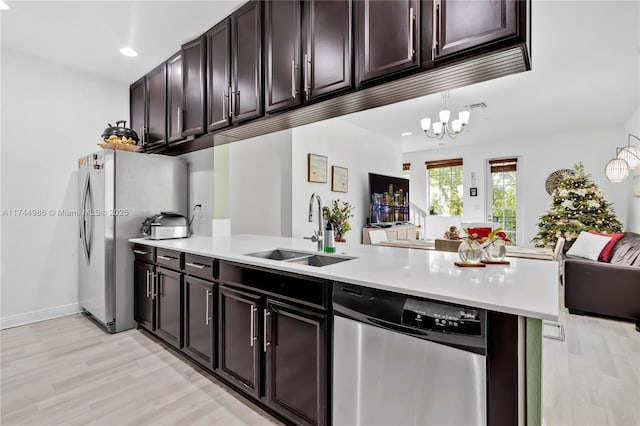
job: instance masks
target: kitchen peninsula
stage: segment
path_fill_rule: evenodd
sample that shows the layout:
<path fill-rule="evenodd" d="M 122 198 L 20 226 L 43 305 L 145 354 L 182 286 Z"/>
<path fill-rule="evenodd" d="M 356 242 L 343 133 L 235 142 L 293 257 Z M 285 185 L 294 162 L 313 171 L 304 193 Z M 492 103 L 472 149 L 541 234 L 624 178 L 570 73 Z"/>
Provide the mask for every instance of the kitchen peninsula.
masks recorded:
<path fill-rule="evenodd" d="M 483 416 L 488 424 L 539 424 L 541 401 L 541 320 L 558 320 L 557 262 L 511 258 L 511 265 L 489 265 L 485 268 L 458 268 L 452 263 L 458 258 L 455 253 L 356 245 L 338 244 L 337 253 L 328 257 L 350 259 L 324 266 L 270 259 L 249 254 L 275 251 L 295 251 L 297 256 L 318 254 L 313 243 L 300 239 L 251 235 L 214 238 L 204 237 L 156 241 L 145 239 L 130 239 L 136 254 L 136 311 L 142 306 L 152 306 L 147 313 L 150 321 L 141 325 L 281 419 L 301 424 L 336 424 L 337 363 L 332 357 L 338 349 L 334 340 L 338 331 L 335 298 L 338 291 L 356 292 L 363 288 L 393 297 L 400 295 L 408 300 L 443 302 L 460 306 L 461 312 L 470 309 L 483 312 L 482 333 L 486 346 L 476 351 L 486 357 L 486 389 L 480 389 Z M 173 341 L 166 339 L 171 312 L 174 316 Z M 171 293 L 175 295 L 172 309 L 162 298 Z M 204 334 L 208 335 L 203 344 L 195 340 Z M 141 326 L 140 313 L 136 312 L 136 320 Z M 207 271 L 206 282 L 200 272 Z M 448 409 L 457 410 L 453 403 Z"/>

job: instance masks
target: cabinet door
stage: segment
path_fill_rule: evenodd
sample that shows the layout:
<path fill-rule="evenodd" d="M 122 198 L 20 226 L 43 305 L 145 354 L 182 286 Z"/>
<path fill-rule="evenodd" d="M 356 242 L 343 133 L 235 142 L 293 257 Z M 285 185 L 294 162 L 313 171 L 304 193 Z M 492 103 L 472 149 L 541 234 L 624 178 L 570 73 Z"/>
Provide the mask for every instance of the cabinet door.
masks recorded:
<path fill-rule="evenodd" d="M 206 40 L 203 36 L 193 41 L 182 46 L 181 52 L 182 60 L 183 96 L 180 124 L 183 136 L 195 135 L 205 133 L 205 79 L 206 65 L 205 61 L 206 49 Z"/>
<path fill-rule="evenodd" d="M 154 318 L 153 275 L 154 271 L 152 265 L 135 260 L 134 265 L 134 320 L 141 326 L 151 331 L 155 330 Z"/>
<path fill-rule="evenodd" d="M 436 30 L 438 42 L 435 58 L 439 58 L 515 35 L 517 35 L 518 27 L 517 23 L 518 19 L 518 0 L 491 0 L 483 1 L 461 0 L 436 0 L 435 8 L 437 25 Z"/>
<path fill-rule="evenodd" d="M 316 0 L 309 0 L 304 3 L 303 20 L 305 38 L 303 64 L 304 90 L 306 99 L 315 99 L 336 92 L 352 88 L 353 82 L 352 18 L 353 10 L 351 0 L 332 1 Z"/>
<path fill-rule="evenodd" d="M 259 296 L 234 290 L 221 286 L 219 293 L 219 372 L 238 385 L 240 389 L 259 398 L 260 388 L 259 382 L 261 342 L 258 338 L 259 328 Z"/>
<path fill-rule="evenodd" d="M 268 300 L 265 317 L 267 322 L 266 349 L 266 394 L 268 405 L 292 419 L 298 424 L 323 425 L 327 423 L 327 316 L 275 301 Z"/>
<path fill-rule="evenodd" d="M 258 117 L 263 114 L 262 85 L 262 29 L 261 6 L 262 2 L 254 1 L 248 3 L 232 15 L 232 88 L 232 121 L 236 122 Z"/>
<path fill-rule="evenodd" d="M 302 96 L 300 88 L 301 84 L 301 62 L 300 58 L 301 46 L 301 6 L 299 0 L 270 0 L 265 3 L 265 82 L 266 86 L 265 101 L 265 111 L 271 112 L 301 104 Z"/>
<path fill-rule="evenodd" d="M 182 104 L 183 100 L 182 93 L 183 88 L 182 71 L 182 58 L 180 52 L 167 61 L 167 124 L 167 138 L 169 142 L 173 142 L 182 139 L 181 118 Z"/>
<path fill-rule="evenodd" d="M 182 313 L 182 274 L 163 268 L 158 267 L 156 270 L 156 284 L 155 288 L 156 306 L 156 334 L 172 345 L 180 348 L 182 341 L 182 329 L 181 325 Z"/>
<path fill-rule="evenodd" d="M 364 0 L 358 2 L 357 23 L 359 82 L 379 78 L 418 67 L 420 63 L 417 58 L 419 50 L 419 7 L 418 0 Z"/>
<path fill-rule="evenodd" d="M 164 144 L 166 141 L 166 64 L 162 64 L 147 75 L 147 95 L 146 99 L 147 109 L 147 141 L 146 145 L 153 146 Z"/>
<path fill-rule="evenodd" d="M 230 78 L 231 66 L 230 37 L 230 23 L 229 19 L 225 19 L 207 33 L 208 65 L 208 130 L 210 131 L 225 127 L 230 124 L 230 102 L 231 82 Z"/>
<path fill-rule="evenodd" d="M 203 280 L 186 275 L 184 279 L 184 345 L 183 350 L 191 357 L 206 367 L 213 370 L 214 366 L 214 334 L 216 319 L 214 299 L 214 284 Z"/>
<path fill-rule="evenodd" d="M 145 79 L 144 77 L 139 80 L 130 86 L 130 120 L 129 124 L 130 128 L 136 132 L 139 138 L 139 145 L 143 147 L 146 141 L 145 135 L 146 119 L 146 88 Z"/>

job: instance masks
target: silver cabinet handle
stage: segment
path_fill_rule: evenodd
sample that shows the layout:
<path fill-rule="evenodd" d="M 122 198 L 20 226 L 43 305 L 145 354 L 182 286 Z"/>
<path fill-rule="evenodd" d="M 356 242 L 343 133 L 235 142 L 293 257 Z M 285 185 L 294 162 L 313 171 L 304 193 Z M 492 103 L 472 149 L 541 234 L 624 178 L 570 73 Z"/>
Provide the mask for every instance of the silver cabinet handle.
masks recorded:
<path fill-rule="evenodd" d="M 196 263 L 187 262 L 186 261 L 185 266 L 187 266 L 199 269 L 201 270 L 209 266 L 207 265 Z"/>
<path fill-rule="evenodd" d="M 209 325 L 209 321 L 213 319 L 212 316 L 213 316 L 212 312 L 211 315 L 209 314 L 210 308 L 210 302 L 209 302 L 211 295 L 212 297 L 212 292 L 208 290 L 206 292 L 206 314 L 205 325 Z"/>
<path fill-rule="evenodd" d="M 291 97 L 295 99 L 297 95 L 296 86 L 295 72 L 296 68 L 295 64 L 295 60 L 291 60 Z"/>
<path fill-rule="evenodd" d="M 270 314 L 270 310 L 269 312 L 266 308 L 263 312 L 264 317 L 263 318 L 263 350 L 266 354 L 267 348 L 270 344 L 267 339 L 267 321 Z"/>
<path fill-rule="evenodd" d="M 438 42 L 438 30 L 437 32 L 438 22 L 439 6 L 435 0 L 433 2 L 433 12 L 432 17 L 433 15 L 432 30 L 432 60 L 435 60 L 437 52 Z"/>
<path fill-rule="evenodd" d="M 224 90 L 222 93 L 222 119 L 225 120 L 227 119 L 227 115 L 226 110 L 228 103 L 228 95 L 227 95 Z"/>
<path fill-rule="evenodd" d="M 157 258 L 160 259 L 168 261 L 178 260 L 176 259 L 178 258 L 174 257 L 161 255 L 157 255 Z"/>
<path fill-rule="evenodd" d="M 148 299 L 151 295 L 150 286 L 150 278 L 151 270 L 150 272 L 147 268 L 146 273 L 146 296 Z"/>
<path fill-rule="evenodd" d="M 257 310 L 256 306 L 252 304 L 250 306 L 250 347 L 254 347 L 254 341 L 258 338 L 254 336 L 255 332 L 255 328 L 254 324 L 255 320 L 255 313 Z"/>
<path fill-rule="evenodd" d="M 159 287 L 158 283 L 162 274 L 158 273 L 152 273 L 152 292 L 151 296 L 152 300 L 156 298 L 158 295 L 158 287 Z"/>
<path fill-rule="evenodd" d="M 176 135 L 180 135 L 181 131 L 181 124 L 182 126 L 181 120 L 182 122 L 181 117 L 182 111 L 181 107 L 177 107 L 177 118 Z"/>
<path fill-rule="evenodd" d="M 309 54 L 305 54 L 304 57 L 304 90 L 306 99 L 308 100 L 310 96 L 311 88 L 310 80 L 311 66 L 311 57 Z"/>
<path fill-rule="evenodd" d="M 148 255 L 149 253 L 150 252 L 135 249 L 132 251 L 136 254 L 143 255 Z"/>
<path fill-rule="evenodd" d="M 415 20 L 414 11 L 412 7 L 409 10 L 409 31 L 408 54 L 408 60 L 413 60 L 415 54 L 414 43 L 414 22 Z"/>
<path fill-rule="evenodd" d="M 233 108 L 233 97 L 232 99 L 233 93 L 231 85 L 228 89 L 228 108 L 229 114 L 227 115 L 231 118 L 232 117 L 234 113 Z"/>
<path fill-rule="evenodd" d="M 144 144 L 144 136 L 143 127 L 141 127 L 139 128 L 140 142 L 143 146 Z"/>

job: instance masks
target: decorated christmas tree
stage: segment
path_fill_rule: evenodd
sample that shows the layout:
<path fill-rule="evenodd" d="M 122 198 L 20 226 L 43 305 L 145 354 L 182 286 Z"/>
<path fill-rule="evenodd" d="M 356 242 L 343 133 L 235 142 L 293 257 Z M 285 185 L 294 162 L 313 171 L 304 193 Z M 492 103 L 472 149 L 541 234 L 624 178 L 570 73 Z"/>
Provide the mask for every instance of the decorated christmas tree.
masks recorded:
<path fill-rule="evenodd" d="M 537 247 L 553 247 L 560 236 L 569 241 L 575 239 L 581 231 L 593 231 L 605 233 L 620 232 L 623 227 L 616 217 L 611 203 L 604 200 L 602 192 L 584 171 L 583 163 L 577 163 L 574 167 L 575 171 L 563 177 L 552 195 L 552 204 L 547 214 L 540 217 L 538 234 L 532 240 Z"/>

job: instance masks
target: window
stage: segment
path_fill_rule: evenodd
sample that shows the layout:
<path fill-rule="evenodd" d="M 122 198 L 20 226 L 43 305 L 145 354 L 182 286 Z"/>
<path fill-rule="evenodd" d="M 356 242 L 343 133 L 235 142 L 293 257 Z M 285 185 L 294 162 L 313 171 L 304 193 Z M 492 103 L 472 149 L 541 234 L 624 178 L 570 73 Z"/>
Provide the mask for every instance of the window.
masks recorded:
<path fill-rule="evenodd" d="M 403 163 L 403 177 L 406 179 L 410 179 L 410 163 Z"/>
<path fill-rule="evenodd" d="M 432 215 L 455 216 L 461 216 L 463 213 L 463 162 L 462 158 L 438 161 L 429 161 L 425 163 L 428 170 L 429 206 L 429 213 Z"/>
<path fill-rule="evenodd" d="M 492 188 L 491 195 L 491 218 L 492 222 L 499 223 L 512 243 L 516 243 L 516 174 L 517 158 L 508 158 L 510 159 L 492 160 L 489 161 Z"/>

